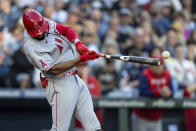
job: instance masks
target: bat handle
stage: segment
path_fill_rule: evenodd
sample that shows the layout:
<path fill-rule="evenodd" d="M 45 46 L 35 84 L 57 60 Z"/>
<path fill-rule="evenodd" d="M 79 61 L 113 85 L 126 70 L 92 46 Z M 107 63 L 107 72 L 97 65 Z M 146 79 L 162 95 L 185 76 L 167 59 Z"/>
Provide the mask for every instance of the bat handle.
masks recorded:
<path fill-rule="evenodd" d="M 108 59 L 112 58 L 111 57 L 110 55 L 102 54 L 101 53 L 102 57 L 104 57 Z"/>

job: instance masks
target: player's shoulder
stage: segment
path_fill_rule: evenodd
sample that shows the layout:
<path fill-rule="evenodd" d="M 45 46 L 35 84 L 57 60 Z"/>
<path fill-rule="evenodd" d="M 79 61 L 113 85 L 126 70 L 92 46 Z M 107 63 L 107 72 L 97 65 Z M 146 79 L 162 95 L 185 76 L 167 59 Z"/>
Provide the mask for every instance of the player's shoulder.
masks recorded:
<path fill-rule="evenodd" d="M 30 49 L 28 44 L 25 42 L 24 41 L 23 50 L 24 48 L 24 52 L 27 56 L 27 54 L 30 54 L 30 50 L 28 49 Z"/>
<path fill-rule="evenodd" d="M 48 21 L 49 29 L 56 29 L 56 22 L 50 19 L 44 18 Z"/>
<path fill-rule="evenodd" d="M 25 31 L 24 34 L 24 45 L 23 46 L 24 50 L 28 50 L 29 44 L 31 40 L 31 39 L 28 33 Z"/>
<path fill-rule="evenodd" d="M 25 54 L 30 54 L 30 51 L 31 53 L 34 47 L 32 45 L 34 44 L 28 39 L 24 39 L 24 45 L 23 46 Z"/>
<path fill-rule="evenodd" d="M 30 54 L 32 52 L 40 49 L 40 45 L 39 47 L 40 44 L 31 38 L 27 32 L 25 32 L 24 45 L 23 46 L 25 54 Z"/>

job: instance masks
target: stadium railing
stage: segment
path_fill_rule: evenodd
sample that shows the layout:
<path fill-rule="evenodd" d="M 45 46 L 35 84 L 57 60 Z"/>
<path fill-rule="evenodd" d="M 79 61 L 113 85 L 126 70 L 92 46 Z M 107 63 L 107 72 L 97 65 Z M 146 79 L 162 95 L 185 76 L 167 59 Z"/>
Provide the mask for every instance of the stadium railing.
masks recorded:
<path fill-rule="evenodd" d="M 94 105 L 95 107 L 104 108 L 117 108 L 118 110 L 118 116 L 119 120 L 118 123 L 119 131 L 128 131 L 128 120 L 130 117 L 128 112 L 130 108 L 151 108 L 156 109 L 154 108 L 173 109 L 174 109 L 196 108 L 196 99 L 164 99 L 144 98 L 108 98 L 103 97 L 99 98 L 95 98 L 93 99 Z M 0 108 L 25 108 L 29 109 L 32 108 L 48 108 L 49 106 L 46 101 L 45 99 L 44 92 L 40 89 L 28 89 L 22 90 L 9 88 L 7 89 L 4 88 L 0 89 Z M 73 127 L 73 123 L 72 123 L 70 131 L 71 131 Z"/>

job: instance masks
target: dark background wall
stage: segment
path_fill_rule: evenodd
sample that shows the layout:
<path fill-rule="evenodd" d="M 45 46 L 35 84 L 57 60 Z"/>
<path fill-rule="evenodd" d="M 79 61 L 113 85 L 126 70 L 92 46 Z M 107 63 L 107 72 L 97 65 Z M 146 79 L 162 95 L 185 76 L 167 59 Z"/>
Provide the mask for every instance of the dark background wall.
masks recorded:
<path fill-rule="evenodd" d="M 50 108 L 46 100 L 44 99 L 0 99 L 0 131 L 48 131 L 52 125 L 51 112 Z M 168 125 L 174 124 L 178 126 L 179 131 L 183 131 L 185 130 L 184 125 L 183 109 L 169 109 L 165 111 L 165 112 L 163 120 L 163 125 L 164 131 L 168 131 Z M 108 108 L 104 111 L 109 111 L 110 113 L 109 112 L 108 116 L 106 112 L 104 122 L 102 126 L 103 126 L 104 131 L 110 131 L 112 128 L 114 131 L 118 131 L 118 110 L 113 108 L 113 109 Z M 129 117 L 131 113 L 131 108 L 129 113 L 130 113 L 128 117 Z M 107 123 L 111 123 L 112 120 L 113 125 Z M 131 128 L 129 123 L 129 129 Z"/>
<path fill-rule="evenodd" d="M 0 131 L 48 131 L 49 128 L 50 130 L 51 122 L 51 117 L 50 108 L 46 100 L 44 99 L 0 99 Z"/>

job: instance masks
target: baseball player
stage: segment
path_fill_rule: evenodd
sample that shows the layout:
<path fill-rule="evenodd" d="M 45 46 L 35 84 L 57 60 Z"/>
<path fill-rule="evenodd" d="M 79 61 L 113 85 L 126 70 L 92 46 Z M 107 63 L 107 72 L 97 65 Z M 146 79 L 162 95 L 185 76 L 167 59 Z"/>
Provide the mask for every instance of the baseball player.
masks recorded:
<path fill-rule="evenodd" d="M 79 77 L 76 70 L 75 65 L 81 62 L 84 62 L 88 60 L 93 60 L 99 58 L 101 55 L 93 51 L 89 51 L 87 47 L 79 40 L 77 35 L 71 28 L 54 22 L 54 21 L 44 18 L 41 14 L 34 10 L 30 9 L 24 13 L 22 18 L 25 29 L 25 39 L 24 48 L 25 54 L 29 61 L 37 68 L 41 71 L 40 78 L 41 76 L 41 82 L 45 92 L 46 97 L 52 109 L 52 116 L 53 122 L 52 126 L 51 131 L 68 131 L 73 112 L 76 118 L 81 122 L 85 130 L 86 131 L 101 131 L 101 128 L 97 118 L 93 110 L 93 105 L 91 97 L 87 87 L 84 83 Z M 76 53 L 78 52 L 80 56 Z"/>

